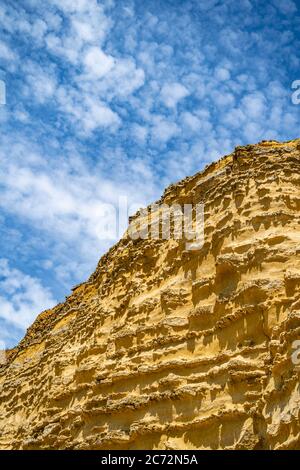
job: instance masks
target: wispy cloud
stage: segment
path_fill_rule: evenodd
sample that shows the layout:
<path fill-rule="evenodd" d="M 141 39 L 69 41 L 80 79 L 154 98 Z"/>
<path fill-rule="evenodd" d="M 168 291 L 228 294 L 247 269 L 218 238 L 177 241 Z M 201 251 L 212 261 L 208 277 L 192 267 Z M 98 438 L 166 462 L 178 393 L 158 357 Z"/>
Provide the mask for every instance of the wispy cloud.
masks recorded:
<path fill-rule="evenodd" d="M 54 306 L 56 302 L 49 289 L 41 284 L 40 280 L 26 274 L 10 266 L 8 259 L 0 258 L 0 323 L 2 327 L 0 331 L 0 340 L 7 343 L 5 328 L 9 328 L 23 330 L 28 327 L 35 318 L 37 314 L 41 312 L 46 306 L 50 308 Z M 4 325 L 4 331 L 1 331 L 3 327 Z"/>
<path fill-rule="evenodd" d="M 161 99 L 165 106 L 172 108 L 176 107 L 177 103 L 184 98 L 189 95 L 189 92 L 187 88 L 181 84 L 176 82 L 174 83 L 168 83 L 164 85 L 163 86 L 161 92 Z"/>

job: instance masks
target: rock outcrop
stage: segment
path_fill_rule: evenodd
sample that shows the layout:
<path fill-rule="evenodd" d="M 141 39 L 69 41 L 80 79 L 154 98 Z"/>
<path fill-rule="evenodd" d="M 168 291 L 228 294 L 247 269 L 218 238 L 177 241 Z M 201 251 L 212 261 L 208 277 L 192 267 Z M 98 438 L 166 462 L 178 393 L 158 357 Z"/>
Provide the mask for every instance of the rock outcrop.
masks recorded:
<path fill-rule="evenodd" d="M 40 315 L 17 347 L 8 352 L 8 359 L 0 373 L 0 449 L 300 449 L 299 393 L 299 366 L 292 359 L 295 341 L 300 340 L 300 140 L 284 143 L 268 142 L 236 148 L 233 153 L 210 165 L 203 171 L 168 188 L 159 203 L 203 203 L 205 208 L 204 246 L 199 250 L 187 251 L 184 240 L 132 239 L 126 234 L 100 261 L 95 272 L 86 283 L 76 287 L 64 303 Z"/>

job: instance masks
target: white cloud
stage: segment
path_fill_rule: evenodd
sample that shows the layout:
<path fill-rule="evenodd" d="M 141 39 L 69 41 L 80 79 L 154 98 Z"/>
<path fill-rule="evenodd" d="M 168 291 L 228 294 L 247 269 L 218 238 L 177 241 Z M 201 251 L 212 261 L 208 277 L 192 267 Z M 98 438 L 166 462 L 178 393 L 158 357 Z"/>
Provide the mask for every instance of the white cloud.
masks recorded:
<path fill-rule="evenodd" d="M 233 106 L 235 103 L 235 98 L 234 94 L 226 92 L 225 90 L 216 89 L 211 93 L 211 97 L 213 101 L 217 106 L 229 108 Z"/>
<path fill-rule="evenodd" d="M 182 113 L 182 118 L 183 122 L 191 131 L 196 132 L 200 130 L 201 128 L 201 122 L 199 118 L 197 116 L 190 112 L 186 112 Z"/>
<path fill-rule="evenodd" d="M 248 142 L 255 143 L 259 141 L 263 136 L 264 135 L 263 130 L 260 124 L 256 122 L 247 122 L 244 128 L 244 135 Z"/>
<path fill-rule="evenodd" d="M 245 115 L 241 109 L 237 108 L 231 108 L 231 109 L 227 111 L 224 117 L 223 121 L 224 125 L 227 125 L 229 129 L 230 128 L 234 130 L 234 129 L 238 129 L 245 121 L 247 119 Z"/>
<path fill-rule="evenodd" d="M 172 108 L 176 107 L 178 102 L 183 99 L 189 95 L 189 92 L 187 88 L 181 84 L 176 82 L 174 83 L 170 83 L 166 84 L 162 87 L 161 94 L 161 99 L 162 101 L 167 107 Z"/>
<path fill-rule="evenodd" d="M 54 5 L 59 8 L 60 14 L 64 15 L 65 21 L 64 27 L 59 30 L 61 16 L 55 14 L 54 21 L 50 18 L 56 27 L 56 31 L 49 31 L 45 38 L 45 45 L 51 53 L 59 59 L 67 60 L 70 73 L 68 82 L 58 85 L 54 66 L 47 70 L 43 70 L 41 65 L 26 64 L 22 66 L 27 86 L 24 86 L 24 94 L 35 99 L 37 103 L 41 104 L 52 98 L 52 106 L 56 106 L 70 125 L 75 127 L 78 134 L 88 137 L 97 129 L 104 128 L 114 132 L 121 123 L 121 118 L 111 105 L 112 100 L 127 101 L 133 93 L 143 85 L 145 80 L 144 71 L 136 65 L 132 57 L 116 57 L 105 52 L 101 46 L 111 27 L 111 22 L 104 12 L 104 8 L 95 1 L 64 2 L 57 0 L 53 0 Z"/>
<path fill-rule="evenodd" d="M 58 31 L 58 23 L 56 26 L 56 31 L 48 34 L 45 39 L 46 45 L 51 53 L 67 59 L 72 65 L 77 66 L 82 65 L 85 54 L 85 49 L 95 47 L 99 48 L 103 42 L 111 26 L 110 19 L 105 15 L 103 7 L 94 0 L 87 1 L 83 0 L 72 1 L 66 0 L 52 0 L 52 3 L 59 9 L 59 13 L 65 17 L 65 21 L 64 28 Z"/>
<path fill-rule="evenodd" d="M 92 27 L 87 21 L 83 21 L 78 18 L 74 18 L 72 21 L 72 25 L 76 33 L 77 37 L 79 37 L 81 41 L 86 42 L 93 42 L 94 36 L 94 32 Z"/>
<path fill-rule="evenodd" d="M 24 167 L 18 167 L 15 162 L 6 166 L 4 174 L 3 167 L 0 176 L 0 181 L 4 186 L 0 205 L 6 212 L 16 214 L 27 220 L 44 230 L 55 231 L 65 238 L 74 239 L 87 236 L 96 240 L 99 236 L 97 220 L 101 217 L 103 200 L 99 199 L 99 193 L 93 195 L 82 186 L 84 181 L 95 186 L 97 179 L 90 176 L 82 176 L 78 175 L 72 178 L 62 169 L 59 175 L 59 169 L 49 175 L 44 170 L 36 170 Z M 109 190 L 114 191 L 112 186 Z"/>
<path fill-rule="evenodd" d="M 80 14 L 88 12 L 95 10 L 97 10 L 97 0 L 49 0 L 57 7 L 65 12 L 72 13 L 80 13 Z"/>
<path fill-rule="evenodd" d="M 70 122 L 74 123 L 80 135 L 89 136 L 92 132 L 98 128 L 109 128 L 112 132 L 120 125 L 121 121 L 118 115 L 108 106 L 106 102 L 99 100 L 98 95 L 92 92 L 81 93 L 78 89 L 70 87 L 61 87 L 57 90 L 55 98 L 61 111 L 67 116 Z"/>
<path fill-rule="evenodd" d="M 273 2 L 275 5 L 282 13 L 287 14 L 292 14 L 297 12 L 297 7 L 295 3 L 291 0 L 273 0 Z"/>
<path fill-rule="evenodd" d="M 29 122 L 30 118 L 30 116 L 28 112 L 26 112 L 22 106 L 19 106 L 18 108 L 17 106 L 14 112 L 15 119 L 19 121 L 24 123 Z"/>
<path fill-rule="evenodd" d="M 39 280 L 22 272 L 22 271 L 10 267 L 8 260 L 4 258 L 0 258 L 0 317 L 4 319 L 15 326 L 26 329 L 41 311 L 52 308 L 56 303 L 49 289 L 43 287 Z"/>
<path fill-rule="evenodd" d="M 263 116 L 266 110 L 266 102 L 265 98 L 262 93 L 258 92 L 245 96 L 243 99 L 241 108 L 248 118 L 259 119 L 263 118 Z"/>
<path fill-rule="evenodd" d="M 106 55 L 103 51 L 96 47 L 90 47 L 86 53 L 83 60 L 88 74 L 93 78 L 98 79 L 96 78 L 101 78 L 111 71 L 115 63 L 115 61 L 113 57 L 109 55 Z"/>
<path fill-rule="evenodd" d="M 107 203 L 117 206 L 119 196 L 128 196 L 128 203 L 131 204 L 137 200 L 145 203 L 155 195 L 156 188 L 151 183 L 152 175 L 145 162 L 136 160 L 132 165 L 127 168 L 122 180 L 119 179 L 117 164 L 115 173 L 111 173 L 109 177 L 105 177 L 99 168 L 93 166 L 89 168 L 83 157 L 73 152 L 67 157 L 55 159 L 52 163 L 43 159 L 41 149 L 36 148 L 36 153 L 29 142 L 22 140 L 10 144 L 10 155 L 0 150 L 1 165 L 0 170 L 0 181 L 1 193 L 0 206 L 3 212 L 17 217 L 23 222 L 38 230 L 45 232 L 51 239 L 71 245 L 76 244 L 77 256 L 80 260 L 89 251 L 89 257 L 94 258 L 94 254 L 103 246 L 107 246 L 105 226 L 109 224 L 114 229 L 115 217 L 115 212 L 107 213 Z M 147 177 L 150 181 L 146 190 L 143 182 Z M 112 237 L 118 236 L 113 232 Z M 136 189 L 132 194 L 132 187 Z M 111 237 L 108 243 L 112 243 Z"/>
<path fill-rule="evenodd" d="M 223 81 L 229 80 L 231 75 L 230 74 L 229 70 L 223 67 L 219 67 L 221 68 L 217 68 L 215 72 L 215 75 L 218 80 Z"/>
<path fill-rule="evenodd" d="M 16 55 L 7 44 L 2 41 L 0 41 L 0 58 L 7 61 L 14 61 L 17 57 Z"/>
<path fill-rule="evenodd" d="M 31 72 L 26 75 L 25 79 L 27 86 L 24 86 L 24 91 L 29 99 L 35 99 L 38 103 L 43 104 L 48 100 L 54 97 L 57 87 L 57 83 L 55 75 L 48 74 L 44 71 L 37 67 L 33 67 L 35 68 L 31 68 Z"/>
<path fill-rule="evenodd" d="M 169 121 L 160 116 L 154 116 L 153 118 L 152 137 L 154 140 L 162 143 L 166 143 L 171 139 L 180 133 L 180 129 L 177 124 L 171 121 Z"/>
<path fill-rule="evenodd" d="M 37 19 L 33 24 L 31 30 L 31 35 L 38 40 L 42 40 L 48 30 L 48 27 L 46 22 L 40 19 Z"/>
<path fill-rule="evenodd" d="M 117 60 L 116 64 L 107 78 L 106 82 L 103 86 L 103 90 L 111 91 L 113 96 L 117 96 L 121 99 L 124 99 L 141 87 L 145 81 L 145 74 L 142 68 L 137 68 L 135 62 L 132 58 L 128 59 L 121 58 Z M 100 87 L 101 90 L 101 84 Z"/>
<path fill-rule="evenodd" d="M 148 130 L 146 126 L 143 126 L 138 124 L 134 124 L 132 127 L 132 134 L 135 139 L 142 143 L 145 143 L 146 140 L 148 135 Z"/>
<path fill-rule="evenodd" d="M 80 122 L 83 126 L 85 131 L 89 133 L 99 127 L 106 127 L 117 126 L 120 124 L 120 120 L 117 114 L 110 109 L 106 104 L 99 101 L 95 101 L 92 97 L 86 99 L 85 104 L 85 108 L 81 117 Z"/>

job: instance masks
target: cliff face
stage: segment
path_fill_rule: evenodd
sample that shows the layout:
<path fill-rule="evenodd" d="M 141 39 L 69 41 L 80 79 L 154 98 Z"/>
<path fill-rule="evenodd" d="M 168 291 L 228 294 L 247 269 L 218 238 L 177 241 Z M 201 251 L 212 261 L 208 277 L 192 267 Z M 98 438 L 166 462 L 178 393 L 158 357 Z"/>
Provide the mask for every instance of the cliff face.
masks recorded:
<path fill-rule="evenodd" d="M 292 359 L 294 341 L 300 340 L 300 239 L 299 220 L 300 198 L 300 140 L 285 143 L 267 142 L 236 149 L 234 153 L 207 167 L 205 171 L 168 188 L 160 201 L 167 204 L 204 202 L 205 206 L 205 243 L 201 250 L 187 252 L 184 240 L 132 240 L 127 234 L 101 259 L 95 272 L 87 282 L 76 288 L 66 302 L 39 316 L 17 348 L 9 353 L 8 362 L 0 372 L 0 448 L 35 449 L 300 449 L 299 395 L 299 370 Z"/>

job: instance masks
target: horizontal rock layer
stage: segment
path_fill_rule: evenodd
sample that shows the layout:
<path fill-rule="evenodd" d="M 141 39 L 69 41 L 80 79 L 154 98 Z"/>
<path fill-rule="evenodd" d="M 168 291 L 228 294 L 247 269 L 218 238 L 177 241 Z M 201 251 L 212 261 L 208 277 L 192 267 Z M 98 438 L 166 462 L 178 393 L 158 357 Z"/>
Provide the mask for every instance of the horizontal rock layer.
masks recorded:
<path fill-rule="evenodd" d="M 8 353 L 8 363 L 0 369 L 0 449 L 300 449 L 299 402 L 299 369 L 292 361 L 293 343 L 300 338 L 300 239 L 299 220 L 300 198 L 300 140 L 285 143 L 263 142 L 257 145 L 237 148 L 234 153 L 209 166 L 202 172 L 168 188 L 159 202 L 167 204 L 203 202 L 205 209 L 205 233 L 203 249 L 189 252 L 184 240 L 132 240 L 127 233 L 100 261 L 95 272 L 86 283 L 76 287 L 64 303 L 40 315 L 17 347 Z"/>

